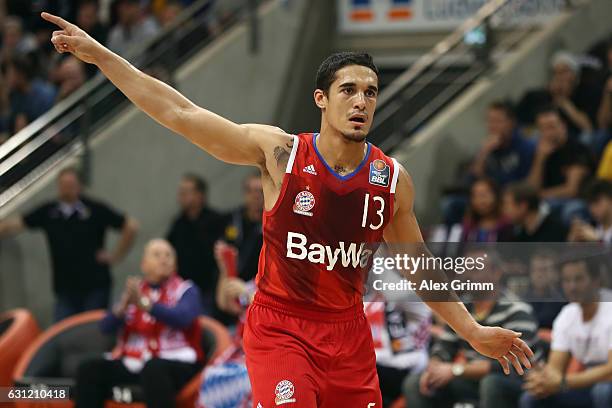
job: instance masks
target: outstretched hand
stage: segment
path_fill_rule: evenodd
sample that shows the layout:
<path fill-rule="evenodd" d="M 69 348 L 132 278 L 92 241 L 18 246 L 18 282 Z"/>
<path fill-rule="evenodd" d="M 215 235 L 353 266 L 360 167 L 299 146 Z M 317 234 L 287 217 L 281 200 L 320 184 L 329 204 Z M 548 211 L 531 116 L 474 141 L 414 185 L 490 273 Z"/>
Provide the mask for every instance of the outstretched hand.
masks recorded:
<path fill-rule="evenodd" d="M 64 53 L 69 52 L 82 61 L 89 63 L 95 63 L 100 50 L 104 47 L 76 25 L 68 22 L 62 18 L 48 13 L 44 12 L 40 15 L 43 19 L 58 26 L 60 29 L 53 32 L 51 40 L 56 50 L 60 53 Z"/>
<path fill-rule="evenodd" d="M 510 373 L 510 363 L 514 367 L 518 374 L 523 375 L 524 373 L 523 366 L 527 368 L 531 368 L 531 363 L 529 359 L 533 357 L 533 352 L 525 342 L 520 339 L 521 333 L 519 333 L 499 327 L 493 327 L 479 326 L 470 338 L 469 342 L 474 349 L 483 355 L 497 360 L 501 365 L 506 376 Z"/>

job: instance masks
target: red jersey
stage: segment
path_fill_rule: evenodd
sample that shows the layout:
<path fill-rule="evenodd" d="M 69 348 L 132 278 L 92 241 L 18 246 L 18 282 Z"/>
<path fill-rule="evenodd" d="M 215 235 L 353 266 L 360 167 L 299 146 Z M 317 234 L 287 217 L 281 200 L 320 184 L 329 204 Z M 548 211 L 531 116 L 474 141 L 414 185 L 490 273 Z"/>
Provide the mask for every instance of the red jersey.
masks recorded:
<path fill-rule="evenodd" d="M 330 168 L 318 151 L 316 145 L 317 134 L 302 134 L 294 137 L 294 143 L 283 180 L 280 195 L 273 208 L 263 213 L 263 242 L 256 281 L 259 291 L 264 294 L 311 308 L 342 310 L 362 303 L 366 279 L 374 251 L 383 239 L 383 230 L 390 220 L 393 213 L 394 196 L 399 170 L 397 162 L 369 143 L 363 161 L 351 174 L 340 176 Z"/>

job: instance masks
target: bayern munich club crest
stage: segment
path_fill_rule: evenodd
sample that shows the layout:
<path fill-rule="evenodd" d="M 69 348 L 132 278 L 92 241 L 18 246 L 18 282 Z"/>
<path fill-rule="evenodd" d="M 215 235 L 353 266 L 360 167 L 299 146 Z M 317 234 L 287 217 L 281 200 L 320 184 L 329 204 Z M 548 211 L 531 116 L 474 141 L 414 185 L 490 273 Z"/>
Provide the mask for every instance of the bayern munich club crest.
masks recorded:
<path fill-rule="evenodd" d="M 314 215 L 311 211 L 315 205 L 315 198 L 310 191 L 304 190 L 297 194 L 294 202 L 293 211 L 298 214 L 312 217 Z"/>
<path fill-rule="evenodd" d="M 291 381 L 283 380 L 278 383 L 275 389 L 275 396 L 276 394 L 275 402 L 276 406 L 281 405 L 288 403 L 292 403 L 296 402 L 296 398 L 292 398 L 294 394 L 294 387 Z"/>

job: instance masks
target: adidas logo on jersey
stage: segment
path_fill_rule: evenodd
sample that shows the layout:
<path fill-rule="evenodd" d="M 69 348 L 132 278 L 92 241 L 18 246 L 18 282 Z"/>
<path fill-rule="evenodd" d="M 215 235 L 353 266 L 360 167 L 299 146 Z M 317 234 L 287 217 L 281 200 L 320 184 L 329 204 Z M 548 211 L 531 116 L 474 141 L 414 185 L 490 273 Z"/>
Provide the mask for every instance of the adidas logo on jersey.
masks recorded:
<path fill-rule="evenodd" d="M 372 254 L 372 250 L 364 248 L 365 244 L 349 243 L 348 247 L 344 241 L 339 241 L 339 248 L 334 248 L 328 245 L 324 245 L 317 243 L 312 243 L 308 246 L 308 241 L 306 236 L 302 234 L 289 231 L 287 237 L 287 251 L 286 256 L 293 259 L 306 260 L 313 263 L 325 264 L 328 271 L 332 271 L 339 261 L 343 267 L 364 268 L 368 265 L 369 258 Z"/>
<path fill-rule="evenodd" d="M 317 173 L 315 169 L 314 165 L 311 164 L 303 168 L 303 172 L 308 173 L 313 175 L 317 175 Z"/>

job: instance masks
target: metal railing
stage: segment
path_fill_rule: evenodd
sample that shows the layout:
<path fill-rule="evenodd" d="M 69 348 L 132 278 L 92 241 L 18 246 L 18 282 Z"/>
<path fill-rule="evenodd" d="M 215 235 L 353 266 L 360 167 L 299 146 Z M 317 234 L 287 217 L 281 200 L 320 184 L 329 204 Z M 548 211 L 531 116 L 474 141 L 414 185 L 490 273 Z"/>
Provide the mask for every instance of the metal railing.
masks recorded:
<path fill-rule="evenodd" d="M 0 208 L 1 208 L 42 177 L 47 171 L 78 150 L 83 152 L 83 175 L 87 181 L 89 164 L 89 136 L 107 125 L 110 118 L 126 106 L 127 99 L 113 84 L 102 75 L 98 74 L 65 99 L 0 146 Z M 188 7 L 170 24 L 156 36 L 144 44 L 139 44 L 138 50 L 127 54 L 127 59 L 136 66 L 154 76 L 172 84 L 174 71 L 189 58 L 243 18 L 243 12 L 253 11 L 240 4 L 228 12 L 212 26 L 209 23 L 213 0 L 198 0 Z M 248 1 L 257 4 L 255 0 Z"/>
<path fill-rule="evenodd" d="M 522 0 L 490 0 L 485 4 L 471 17 L 419 59 L 384 89 L 379 96 L 376 116 L 368 139 L 386 151 L 390 151 L 397 147 L 420 129 L 437 113 L 480 77 L 495 66 L 496 57 L 505 55 L 537 28 L 537 25 L 524 25 L 510 28 L 504 23 L 504 12 L 510 12 L 509 8 L 521 6 Z M 479 29 L 486 41 L 478 45 L 468 45 L 465 40 L 467 35 Z M 584 1 L 566 0 L 564 4 L 565 8 L 575 8 L 585 5 Z"/>

